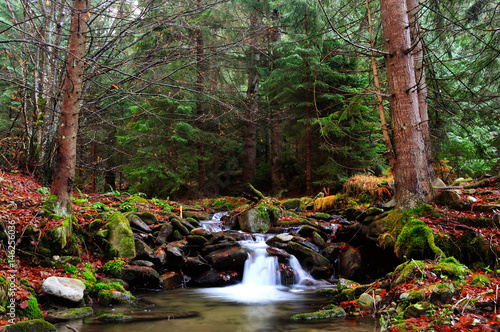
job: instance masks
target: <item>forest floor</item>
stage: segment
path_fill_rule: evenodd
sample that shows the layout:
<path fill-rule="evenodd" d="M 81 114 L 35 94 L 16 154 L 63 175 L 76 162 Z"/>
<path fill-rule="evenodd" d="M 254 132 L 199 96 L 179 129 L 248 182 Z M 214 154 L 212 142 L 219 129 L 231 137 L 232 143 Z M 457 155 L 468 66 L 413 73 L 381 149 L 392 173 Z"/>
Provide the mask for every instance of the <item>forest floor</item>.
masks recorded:
<path fill-rule="evenodd" d="M 382 306 L 390 307 L 392 303 L 401 301 L 402 294 L 411 294 L 412 290 L 429 290 L 421 294 L 422 298 L 430 296 L 432 286 L 442 283 L 452 282 L 455 290 L 453 297 L 437 303 L 430 309 L 416 315 L 400 317 L 396 324 L 387 324 L 387 330 L 481 331 L 496 331 L 500 326 L 500 303 L 498 303 L 500 279 L 494 266 L 485 266 L 479 262 L 468 267 L 467 271 L 461 278 L 453 279 L 448 275 L 436 273 L 436 262 L 426 260 L 422 265 L 418 265 L 413 277 L 394 287 L 388 286 L 378 294 L 382 299 L 377 310 L 369 312 L 362 312 L 354 301 L 340 303 L 347 311 L 354 314 L 373 315 L 381 312 Z M 24 309 L 28 306 L 29 288 L 38 295 L 43 295 L 41 288 L 43 280 L 50 276 L 72 277 L 62 266 L 54 268 L 43 267 L 32 263 L 33 259 L 37 254 L 39 243 L 47 230 L 61 221 L 44 219 L 42 206 L 48 195 L 48 188 L 42 186 L 30 177 L 19 173 L 3 172 L 0 176 L 0 221 L 3 225 L 2 232 L 10 225 L 15 225 L 16 235 L 15 268 L 9 264 L 6 236 L 0 233 L 0 277 L 6 278 L 8 273 L 15 273 L 15 302 L 19 308 Z M 440 213 L 439 217 L 428 215 L 420 218 L 433 230 L 435 237 L 459 238 L 467 231 L 482 234 L 493 254 L 499 252 L 500 237 L 497 204 L 500 204 L 500 190 L 495 186 L 482 188 L 471 195 L 461 194 L 463 200 L 471 200 L 466 210 L 457 210 L 433 204 L 434 209 Z M 83 228 L 90 223 L 97 214 L 96 210 L 88 209 L 89 205 L 105 205 L 115 209 L 124 203 L 119 196 L 107 194 L 86 194 L 76 192 L 74 198 L 87 201 L 85 205 L 74 204 L 79 226 Z M 80 242 L 82 262 L 76 268 L 83 270 L 86 264 L 90 263 L 95 270 L 97 278 L 105 275 L 100 273 L 106 260 L 87 247 L 88 243 Z M 161 221 L 162 205 L 151 199 L 149 204 L 142 206 L 144 210 L 155 213 Z M 23 234 L 32 226 L 38 230 L 38 237 L 30 240 L 31 249 L 26 249 L 26 238 Z M 374 285 L 374 289 L 384 284 L 390 285 L 397 274 L 378 280 Z M 0 313 L 0 332 L 9 322 L 7 316 Z M 175 206 L 176 202 L 169 202 L 170 206 Z"/>

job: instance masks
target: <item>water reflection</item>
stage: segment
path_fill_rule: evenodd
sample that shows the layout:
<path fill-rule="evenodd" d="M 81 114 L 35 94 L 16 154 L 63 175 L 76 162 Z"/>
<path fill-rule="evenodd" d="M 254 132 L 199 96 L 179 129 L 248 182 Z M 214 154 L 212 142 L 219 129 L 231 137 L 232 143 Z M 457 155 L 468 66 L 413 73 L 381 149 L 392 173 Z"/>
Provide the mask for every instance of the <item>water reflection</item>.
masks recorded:
<path fill-rule="evenodd" d="M 294 314 L 304 312 L 315 311 L 329 303 L 328 299 L 305 292 L 293 293 L 283 292 L 287 295 L 293 295 L 293 299 L 263 303 L 240 303 L 221 298 L 207 296 L 203 289 L 180 289 L 166 292 L 158 292 L 137 294 L 138 304 L 134 305 L 111 307 L 98 310 L 96 314 L 107 313 L 121 313 L 133 315 L 134 312 L 147 311 L 153 312 L 162 310 L 179 312 L 194 311 L 200 313 L 197 317 L 182 319 L 113 324 L 101 324 L 91 319 L 63 323 L 58 325 L 58 331 L 71 332 L 65 325 L 69 325 L 81 332 L 124 332 L 164 331 L 189 332 L 259 332 L 274 331 L 278 332 L 299 331 L 303 332 L 322 331 L 352 332 L 363 331 L 377 331 L 376 320 L 370 317 L 362 319 L 332 319 L 325 321 L 295 321 L 288 319 Z"/>

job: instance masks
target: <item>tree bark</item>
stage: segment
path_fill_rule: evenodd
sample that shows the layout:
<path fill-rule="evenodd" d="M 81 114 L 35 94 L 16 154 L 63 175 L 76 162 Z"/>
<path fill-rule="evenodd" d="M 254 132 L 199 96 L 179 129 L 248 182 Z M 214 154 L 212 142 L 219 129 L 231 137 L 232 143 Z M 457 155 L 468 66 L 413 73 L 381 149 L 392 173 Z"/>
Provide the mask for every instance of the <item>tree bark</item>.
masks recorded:
<path fill-rule="evenodd" d="M 379 112 L 380 119 L 383 136 L 386 149 L 387 159 L 390 166 L 393 169 L 395 162 L 392 144 L 388 128 L 384 110 L 383 101 L 379 78 L 377 65 L 374 52 L 375 46 L 373 35 L 372 22 L 371 15 L 371 11 L 368 0 L 366 0 L 366 4 L 368 16 L 369 30 L 371 52 L 371 56 L 372 70 L 374 78 L 374 82 L 377 94 L 377 104 Z"/>
<path fill-rule="evenodd" d="M 412 209 L 432 197 L 432 189 L 427 172 L 420 172 L 428 166 L 424 142 L 420 126 L 421 122 L 418 105 L 418 96 L 415 77 L 414 62 L 411 50 L 411 41 L 406 4 L 405 0 L 381 0 L 381 15 L 385 50 L 390 54 L 386 58 L 387 78 L 388 82 L 392 132 L 395 163 L 393 171 L 396 191 L 395 197 L 397 206 L 402 209 Z"/>
<path fill-rule="evenodd" d="M 57 200 L 54 209 L 54 213 L 64 217 L 73 215 L 71 200 L 75 176 L 76 156 L 76 148 L 78 128 L 78 119 L 79 115 L 84 72 L 85 38 L 88 28 L 85 19 L 88 13 L 88 0 L 74 0 L 72 11 L 71 27 L 68 45 L 68 51 L 66 73 L 63 89 L 63 98 L 61 110 L 60 124 L 58 130 L 57 139 L 56 162 L 53 182 L 51 188 L 51 194 L 57 196 Z"/>
<path fill-rule="evenodd" d="M 437 177 L 432 166 L 432 149 L 430 137 L 429 126 L 428 108 L 427 99 L 428 94 L 425 71 L 424 68 L 424 50 L 420 26 L 418 15 L 420 7 L 419 0 L 406 0 L 411 37 L 413 48 L 412 54 L 414 59 L 415 74 L 417 87 L 419 112 L 421 120 L 421 129 L 426 151 L 426 155 L 428 162 L 427 170 L 429 178 L 433 180 Z"/>

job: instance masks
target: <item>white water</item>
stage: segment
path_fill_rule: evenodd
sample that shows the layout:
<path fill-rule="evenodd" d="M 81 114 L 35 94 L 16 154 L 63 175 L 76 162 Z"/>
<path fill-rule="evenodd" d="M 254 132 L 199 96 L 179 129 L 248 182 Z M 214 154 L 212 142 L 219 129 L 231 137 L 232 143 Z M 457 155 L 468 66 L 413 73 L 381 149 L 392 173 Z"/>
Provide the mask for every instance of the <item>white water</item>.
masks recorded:
<path fill-rule="evenodd" d="M 299 296 L 296 289 L 289 288 L 281 285 L 281 278 L 279 270 L 280 266 L 277 257 L 268 255 L 266 248 L 268 247 L 265 242 L 268 236 L 260 234 L 256 234 L 256 241 L 240 241 L 241 246 L 249 251 L 249 256 L 245 263 L 242 282 L 238 285 L 216 288 L 207 288 L 202 291 L 209 296 L 237 302 L 253 304 L 256 303 L 261 303 L 296 300 Z M 300 285 L 305 280 L 314 280 L 307 272 L 302 269 L 298 260 L 293 255 L 290 259 L 289 265 L 294 269 L 296 285 Z"/>
<path fill-rule="evenodd" d="M 218 212 L 213 215 L 211 220 L 205 220 L 200 222 L 200 223 L 204 229 L 209 231 L 212 232 L 219 232 L 224 230 L 221 219 L 223 216 L 227 214 L 227 212 Z"/>

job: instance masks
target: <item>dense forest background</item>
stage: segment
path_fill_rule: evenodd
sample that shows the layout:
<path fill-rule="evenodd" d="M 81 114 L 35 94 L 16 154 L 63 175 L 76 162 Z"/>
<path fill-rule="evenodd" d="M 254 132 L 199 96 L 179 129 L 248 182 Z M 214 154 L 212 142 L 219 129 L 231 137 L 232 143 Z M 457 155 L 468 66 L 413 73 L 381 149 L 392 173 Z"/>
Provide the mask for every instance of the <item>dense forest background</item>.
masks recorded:
<path fill-rule="evenodd" d="M 128 190 L 132 193 L 142 192 L 151 197 L 197 198 L 209 196 L 238 194 L 243 183 L 250 182 L 265 192 L 286 196 L 312 194 L 321 189 L 338 190 L 350 176 L 360 173 L 385 174 L 389 172 L 377 96 L 381 96 L 385 117 L 390 119 L 384 53 L 382 29 L 379 1 L 317 0 L 199 0 L 195 1 L 123 0 L 91 0 L 85 12 L 87 26 L 82 89 L 77 142 L 75 188 L 90 191 Z M 432 162 L 438 176 L 449 182 L 455 177 L 477 177 L 497 170 L 500 122 L 500 3 L 487 0 L 428 0 L 421 2 L 418 10 L 419 36 L 424 52 Z M 60 1 L 5 0 L 0 5 L 0 164 L 2 168 L 34 174 L 48 184 L 53 181 L 57 130 L 60 124 L 64 80 L 67 76 L 71 17 L 75 10 L 73 2 Z"/>

